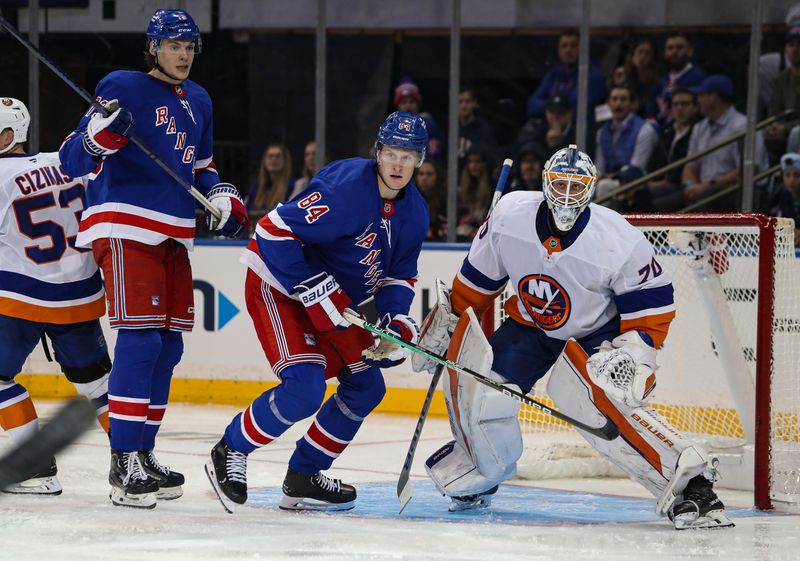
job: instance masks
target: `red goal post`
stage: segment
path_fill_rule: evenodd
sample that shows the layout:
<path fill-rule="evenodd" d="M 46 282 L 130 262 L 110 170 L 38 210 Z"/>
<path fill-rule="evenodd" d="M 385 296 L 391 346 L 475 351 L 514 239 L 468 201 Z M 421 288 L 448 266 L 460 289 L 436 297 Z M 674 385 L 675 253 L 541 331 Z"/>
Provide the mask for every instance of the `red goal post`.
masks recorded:
<path fill-rule="evenodd" d="M 794 249 L 794 224 L 791 220 L 747 213 L 725 214 L 626 214 L 626 219 L 642 231 L 654 246 L 658 261 L 671 273 L 676 291 L 677 315 L 659 355 L 658 385 L 651 404 L 682 431 L 706 443 L 720 458 L 722 479 L 719 485 L 753 490 L 755 507 L 762 509 L 800 510 L 800 273 Z M 619 475 L 618 471 L 589 450 L 573 429 L 525 408 L 519 413 L 527 445 L 518 467 L 521 476 L 531 478 Z M 712 272 L 707 279 L 696 274 L 697 244 L 705 247 Z M 548 402 L 545 376 L 531 391 L 536 398 Z M 504 320 L 500 297 L 493 317 L 484 322 L 497 325 Z"/>

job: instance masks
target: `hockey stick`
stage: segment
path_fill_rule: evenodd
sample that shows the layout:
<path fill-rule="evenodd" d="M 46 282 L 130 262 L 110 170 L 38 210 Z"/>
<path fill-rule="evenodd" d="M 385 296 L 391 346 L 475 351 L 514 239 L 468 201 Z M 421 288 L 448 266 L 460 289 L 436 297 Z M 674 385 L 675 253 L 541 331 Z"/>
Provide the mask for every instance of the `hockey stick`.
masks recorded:
<path fill-rule="evenodd" d="M 550 408 L 520 392 L 509 388 L 473 370 L 460 365 L 448 359 L 443 358 L 420 346 L 405 340 L 366 321 L 349 309 L 345 309 L 343 314 L 348 321 L 378 336 L 389 340 L 411 351 L 425 356 L 446 367 L 471 376 L 481 383 L 494 389 L 518 401 L 553 417 L 568 423 L 586 432 L 604 440 L 612 440 L 618 437 L 620 433 L 618 428 L 608 417 L 605 425 L 601 427 L 592 427 Z"/>
<path fill-rule="evenodd" d="M 64 82 L 80 96 L 104 116 L 110 115 L 108 110 L 75 82 L 53 62 L 48 58 L 34 45 L 22 36 L 16 28 L 0 14 L 0 25 L 48 67 Z M 209 202 L 207 198 L 172 169 L 136 134 L 132 133 L 128 138 L 137 146 L 154 162 L 160 167 L 215 217 L 221 219 L 221 212 Z"/>
<path fill-rule="evenodd" d="M 399 514 L 401 514 L 413 496 L 413 485 L 410 480 L 410 471 L 423 426 L 426 420 L 429 409 L 444 366 L 440 363 L 435 370 L 413 435 L 409 447 L 405 460 L 398 479 L 397 488 L 397 494 L 400 504 Z M 513 163 L 512 159 L 505 159 L 497 183 L 487 216 L 487 220 L 502 195 Z"/>
<path fill-rule="evenodd" d="M 6 453 L 0 460 L 0 489 L 31 478 L 48 467 L 52 457 L 74 441 L 92 424 L 95 417 L 95 411 L 91 403 L 82 398 L 74 398 L 65 404 L 47 424 L 29 438 Z"/>

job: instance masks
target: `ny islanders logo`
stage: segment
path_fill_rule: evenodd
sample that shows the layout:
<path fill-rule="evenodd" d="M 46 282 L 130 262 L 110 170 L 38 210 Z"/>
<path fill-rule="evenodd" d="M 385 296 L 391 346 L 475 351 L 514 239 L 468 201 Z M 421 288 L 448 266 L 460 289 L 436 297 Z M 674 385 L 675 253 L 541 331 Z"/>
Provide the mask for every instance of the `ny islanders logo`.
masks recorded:
<path fill-rule="evenodd" d="M 518 284 L 517 291 L 520 299 L 534 323 L 544 330 L 554 330 L 563 326 L 569 318 L 571 310 L 571 305 L 569 296 L 559 284 L 550 276 L 533 274 L 523 277 Z"/>

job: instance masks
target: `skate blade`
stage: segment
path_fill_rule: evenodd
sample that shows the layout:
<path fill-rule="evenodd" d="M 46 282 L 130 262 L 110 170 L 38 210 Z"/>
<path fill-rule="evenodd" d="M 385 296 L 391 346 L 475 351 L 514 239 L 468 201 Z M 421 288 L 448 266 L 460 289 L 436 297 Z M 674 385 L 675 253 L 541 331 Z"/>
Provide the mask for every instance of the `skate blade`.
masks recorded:
<path fill-rule="evenodd" d="M 2 492 L 10 494 L 21 494 L 45 496 L 56 496 L 61 494 L 63 489 L 57 477 L 53 476 L 51 477 L 35 478 L 24 481 L 2 489 Z"/>
<path fill-rule="evenodd" d="M 714 529 L 732 527 L 736 526 L 722 510 L 717 511 L 710 511 L 705 516 L 697 517 L 690 516 L 683 517 L 679 516 L 674 519 L 675 530 L 696 529 Z"/>
<path fill-rule="evenodd" d="M 205 471 L 211 485 L 226 512 L 230 514 L 234 514 L 237 504 L 227 497 L 219 486 L 212 460 L 209 460 L 205 466 Z"/>
<path fill-rule="evenodd" d="M 448 507 L 448 512 L 453 512 L 476 511 L 487 510 L 492 502 L 481 499 L 473 502 L 468 502 L 452 500 L 449 509 Z"/>
<path fill-rule="evenodd" d="M 155 493 L 147 493 L 135 495 L 128 494 L 113 486 L 108 496 L 114 505 L 132 508 L 145 509 L 152 509 L 156 507 L 156 500 Z"/>
<path fill-rule="evenodd" d="M 351 501 L 343 503 L 331 503 L 308 498 L 298 497 L 291 497 L 284 495 L 278 507 L 283 510 L 304 511 L 342 511 L 349 510 L 354 508 L 355 501 Z"/>
<path fill-rule="evenodd" d="M 181 486 L 174 486 L 176 487 L 163 488 L 159 488 L 159 491 L 155 493 L 156 499 L 161 500 L 173 500 L 179 498 L 183 495 L 183 490 Z"/>

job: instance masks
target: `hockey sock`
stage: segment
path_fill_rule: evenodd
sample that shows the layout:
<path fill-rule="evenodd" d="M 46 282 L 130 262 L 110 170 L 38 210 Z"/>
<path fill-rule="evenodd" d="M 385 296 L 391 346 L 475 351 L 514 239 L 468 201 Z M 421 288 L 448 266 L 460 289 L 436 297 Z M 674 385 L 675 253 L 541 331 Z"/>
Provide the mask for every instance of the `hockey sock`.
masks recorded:
<path fill-rule="evenodd" d="M 282 381 L 280 385 L 265 392 L 244 411 L 235 417 L 225 431 L 225 440 L 232 449 L 247 454 L 277 438 L 296 422 L 312 415 L 319 407 L 325 393 L 325 376 L 323 366 L 312 363 L 303 363 L 285 368 L 281 374 Z"/>
<path fill-rule="evenodd" d="M 111 443 L 111 448 L 126 452 L 142 450 L 143 431 L 148 415 L 153 372 L 161 351 L 162 343 L 159 331 L 150 329 L 142 330 L 119 329 L 117 337 L 112 370 L 109 379 L 109 412 Z"/>
<path fill-rule="evenodd" d="M 182 334 L 178 332 L 165 330 L 160 332 L 162 344 L 161 350 L 153 372 L 149 407 L 142 440 L 142 450 L 154 450 L 156 436 L 164 416 L 169 396 L 170 383 L 175 367 L 179 362 L 183 352 L 183 345 Z"/>
<path fill-rule="evenodd" d="M 109 375 L 107 374 L 100 379 L 89 383 L 73 383 L 78 393 L 88 399 L 95 406 L 98 422 L 105 432 L 109 432 L 108 405 L 108 383 Z"/>
<path fill-rule="evenodd" d="M 33 403 L 26 389 L 19 384 L 13 381 L 0 380 L 0 425 L 9 435 L 13 442 L 22 442 L 38 430 L 38 417 Z"/>
<path fill-rule="evenodd" d="M 308 431 L 297 443 L 296 448 L 289 462 L 289 467 L 298 472 L 312 474 L 329 468 L 334 460 L 342 453 L 358 431 L 364 419 L 381 401 L 385 393 L 384 381 L 380 371 L 376 366 L 369 369 L 341 378 L 337 392 L 324 403 Z"/>

